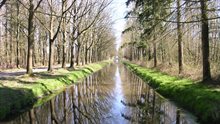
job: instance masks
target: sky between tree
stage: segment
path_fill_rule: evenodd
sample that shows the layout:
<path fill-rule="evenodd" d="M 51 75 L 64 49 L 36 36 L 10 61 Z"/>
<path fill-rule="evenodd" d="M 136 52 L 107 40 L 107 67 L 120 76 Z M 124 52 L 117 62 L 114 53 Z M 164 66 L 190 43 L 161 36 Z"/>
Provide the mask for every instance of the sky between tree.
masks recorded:
<path fill-rule="evenodd" d="M 116 48 L 118 49 L 120 47 L 121 39 L 121 33 L 124 29 L 124 28 L 126 21 L 124 18 L 126 14 L 127 8 L 125 4 L 125 2 L 128 0 L 113 0 L 112 7 L 113 8 L 112 11 L 112 18 L 114 22 L 113 29 L 115 33 L 116 39 L 116 45 L 117 43 Z"/>

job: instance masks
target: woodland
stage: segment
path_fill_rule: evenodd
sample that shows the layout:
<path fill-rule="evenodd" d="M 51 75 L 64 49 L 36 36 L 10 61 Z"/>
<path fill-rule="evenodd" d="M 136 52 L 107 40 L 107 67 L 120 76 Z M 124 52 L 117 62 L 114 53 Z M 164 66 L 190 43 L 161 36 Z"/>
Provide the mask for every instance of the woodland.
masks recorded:
<path fill-rule="evenodd" d="M 128 0 L 126 4 L 133 9 L 126 14 L 127 21 L 126 28 L 123 32 L 123 41 L 120 54 L 129 60 L 138 62 L 143 65 L 149 67 L 154 67 L 157 69 L 170 74 L 186 77 L 204 82 L 217 84 L 219 79 L 220 71 L 220 41 L 220 4 L 220 0 L 146 0 Z"/>
<path fill-rule="evenodd" d="M 0 47 L 1 51 L 0 56 L 0 69 L 19 68 L 26 68 L 26 73 L 30 75 L 33 73 L 33 67 L 43 66 L 47 66 L 49 72 L 52 72 L 55 65 L 61 64 L 62 68 L 68 67 L 72 68 L 76 65 L 82 65 L 107 59 L 113 55 L 115 50 L 114 42 L 115 38 L 111 29 L 112 21 L 109 16 L 109 12 L 107 8 L 111 2 L 107 0 L 50 0 L 2 0 L 0 4 Z"/>

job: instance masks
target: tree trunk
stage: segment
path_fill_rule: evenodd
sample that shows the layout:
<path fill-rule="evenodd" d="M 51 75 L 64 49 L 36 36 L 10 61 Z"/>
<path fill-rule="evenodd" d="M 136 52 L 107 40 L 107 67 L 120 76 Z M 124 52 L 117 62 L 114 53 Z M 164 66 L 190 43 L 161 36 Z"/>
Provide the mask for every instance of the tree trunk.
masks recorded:
<path fill-rule="evenodd" d="M 13 53 L 13 27 L 14 29 L 12 19 L 13 18 L 12 9 L 12 4 L 10 7 L 10 33 L 9 31 L 10 35 L 10 48 L 9 49 L 10 53 L 9 64 L 10 62 L 10 67 L 12 67 L 13 60 L 14 56 L 13 55 L 14 51 Z"/>
<path fill-rule="evenodd" d="M 74 47 L 75 49 L 74 45 L 74 41 L 71 45 L 71 52 L 70 56 L 71 54 L 70 61 L 70 68 L 74 68 Z"/>
<path fill-rule="evenodd" d="M 88 44 L 86 42 L 85 51 L 85 56 L 84 54 L 85 58 L 84 57 L 85 60 L 85 64 L 88 64 L 88 52 L 89 48 L 88 50 Z M 88 40 L 88 39 L 87 38 L 87 40 Z"/>
<path fill-rule="evenodd" d="M 34 43 L 33 48 L 33 60 L 32 58 L 33 63 L 32 61 L 33 67 L 35 67 L 35 65 L 37 62 L 36 51 L 36 47 L 35 49 L 36 45 Z"/>
<path fill-rule="evenodd" d="M 85 52 L 85 64 L 88 64 L 88 49 L 86 49 Z"/>
<path fill-rule="evenodd" d="M 63 44 L 62 41 L 63 43 L 61 35 L 58 35 L 58 36 L 57 40 L 58 38 L 56 46 L 55 45 L 56 50 L 56 54 L 54 50 L 54 65 L 56 61 L 58 65 L 59 64 L 62 64 L 62 56 L 63 52 L 62 54 L 62 48 Z M 62 68 L 62 65 L 61 66 Z"/>
<path fill-rule="evenodd" d="M 75 62 L 74 64 L 75 54 L 75 42 L 77 42 L 78 38 L 77 40 L 78 35 L 77 24 L 78 24 L 76 20 L 77 16 L 76 12 L 77 13 L 76 1 L 74 4 L 74 10 L 73 11 L 74 15 L 72 19 L 74 20 L 72 20 L 74 24 L 73 23 L 72 30 L 73 30 L 72 34 L 73 38 L 71 42 L 71 46 L 70 51 L 71 51 L 70 56 L 70 68 L 73 68 L 74 70 L 74 66 Z"/>
<path fill-rule="evenodd" d="M 43 61 L 42 62 L 44 66 L 46 63 L 46 50 L 47 46 L 46 42 L 44 42 L 43 43 Z M 45 41 L 46 41 L 47 38 L 47 34 L 45 37 Z"/>
<path fill-rule="evenodd" d="M 32 61 L 33 63 L 32 58 L 33 60 L 32 56 L 33 58 L 33 53 L 34 37 L 34 30 L 33 23 L 34 13 L 34 9 L 33 0 L 30 0 L 29 16 L 28 19 L 28 46 L 27 61 L 27 65 L 26 70 L 27 68 L 27 74 L 29 74 L 29 75 L 33 73 L 33 69 L 32 71 L 33 66 Z"/>
<path fill-rule="evenodd" d="M 51 72 L 53 71 L 53 66 L 52 68 L 54 57 L 54 52 L 53 47 L 54 41 L 53 43 L 52 39 L 50 39 L 49 44 L 49 60 L 48 67 L 48 71 Z"/>
<path fill-rule="evenodd" d="M 79 65 L 80 57 L 80 47 L 81 47 L 79 43 L 77 47 L 77 52 L 76 61 L 77 67 Z"/>
<path fill-rule="evenodd" d="M 62 25 L 63 33 L 62 31 L 63 39 L 63 48 L 62 53 L 63 51 L 62 62 L 62 68 L 65 68 L 66 66 L 66 58 L 67 54 L 66 50 L 67 52 L 66 47 L 66 13 L 65 16 L 62 23 L 64 23 Z M 63 3 L 65 4 L 64 7 L 64 11 L 66 9 L 67 3 L 68 2 Z"/>
<path fill-rule="evenodd" d="M 19 2 L 16 2 L 17 12 L 16 11 L 17 16 L 16 23 L 17 24 L 16 29 L 16 67 L 19 68 L 19 63 L 20 65 L 19 60 L 19 41 L 20 37 L 19 33 L 20 33 L 19 29 L 20 29 L 19 17 L 19 13 L 20 9 L 19 6 Z"/>
<path fill-rule="evenodd" d="M 84 60 L 85 56 L 85 55 L 81 55 L 81 62 L 83 66 L 85 63 L 85 58 Z M 82 53 L 84 54 L 85 50 L 85 46 L 83 46 L 82 49 Z"/>
<path fill-rule="evenodd" d="M 178 21 L 177 26 L 178 40 L 178 60 L 179 64 L 178 62 L 179 66 L 179 73 L 180 75 L 183 71 L 183 53 L 182 38 L 182 30 L 180 22 L 181 20 L 181 15 L 180 4 L 180 0 L 177 0 L 177 23 Z"/>
<path fill-rule="evenodd" d="M 207 8 L 207 0 L 200 0 L 201 7 L 201 11 L 202 25 L 202 57 L 203 73 L 203 81 L 211 80 L 210 66 L 209 57 L 209 29 L 208 25 Z"/>
<path fill-rule="evenodd" d="M 89 49 L 88 54 L 89 52 L 89 63 L 93 62 L 92 61 L 92 49 L 93 48 Z"/>
<path fill-rule="evenodd" d="M 63 47 L 62 51 L 63 49 L 62 53 L 63 51 L 62 64 L 62 68 L 65 68 L 66 66 L 66 54 L 67 56 L 66 47 L 66 34 L 67 33 L 63 32 Z"/>
<path fill-rule="evenodd" d="M 54 34 L 53 28 L 54 24 L 54 18 L 52 14 L 53 14 L 52 8 L 49 9 L 51 9 L 50 12 L 51 10 L 50 20 L 50 24 L 49 39 L 49 58 L 48 67 L 48 71 L 51 72 L 53 71 L 53 67 L 52 67 L 54 59 L 54 52 L 53 48 L 54 40 L 53 38 Z M 52 0 L 51 0 L 51 4 L 52 2 Z"/>
<path fill-rule="evenodd" d="M 7 69 L 8 65 L 8 54 L 9 56 L 8 47 L 8 18 L 7 20 L 8 16 L 8 6 L 7 3 L 5 7 L 6 11 L 5 13 L 6 13 L 5 17 L 6 15 L 5 29 L 5 59 L 6 61 L 5 60 L 6 67 Z"/>
<path fill-rule="evenodd" d="M 149 45 L 148 52 L 148 61 L 150 61 L 152 57 L 151 56 L 151 47 Z"/>
<path fill-rule="evenodd" d="M 157 55 L 156 51 L 157 53 L 156 46 L 156 42 L 154 40 L 153 47 L 154 55 L 153 53 L 154 61 L 154 67 L 158 66 L 157 65 Z"/>

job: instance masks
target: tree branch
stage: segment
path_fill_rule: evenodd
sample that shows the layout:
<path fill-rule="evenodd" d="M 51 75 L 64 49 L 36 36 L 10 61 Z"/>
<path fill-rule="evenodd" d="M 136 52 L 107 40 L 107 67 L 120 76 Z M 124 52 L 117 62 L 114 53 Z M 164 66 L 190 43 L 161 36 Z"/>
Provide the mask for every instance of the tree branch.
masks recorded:
<path fill-rule="evenodd" d="M 2 0 L 2 2 L 0 4 L 0 10 L 4 4 L 5 4 L 7 0 Z"/>

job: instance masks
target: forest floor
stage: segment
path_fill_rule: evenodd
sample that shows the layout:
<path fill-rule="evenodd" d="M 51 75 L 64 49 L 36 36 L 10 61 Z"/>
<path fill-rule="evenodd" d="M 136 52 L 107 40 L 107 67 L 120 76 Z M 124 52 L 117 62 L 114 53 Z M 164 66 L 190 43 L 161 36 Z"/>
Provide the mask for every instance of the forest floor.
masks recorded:
<path fill-rule="evenodd" d="M 218 86 L 205 84 L 186 78 L 175 76 L 171 76 L 167 73 L 161 72 L 156 69 L 148 68 L 135 64 L 128 62 L 123 63 L 130 69 L 144 80 L 158 92 L 162 95 L 174 101 L 179 105 L 188 110 L 198 117 L 200 123 L 211 123 L 215 124 L 220 123 L 220 89 Z"/>
<path fill-rule="evenodd" d="M 52 72 L 49 72 L 45 71 L 45 68 L 39 68 L 35 69 L 35 73 L 31 76 L 26 75 L 24 71 L 25 70 L 19 70 L 19 69 L 15 71 L 10 73 L 10 70 L 8 73 L 7 71 L 1 72 L 3 77 L 0 78 L 0 120 L 5 118 L 8 115 L 12 113 L 16 113 L 27 106 L 31 105 L 31 106 L 35 103 L 37 99 L 57 92 L 74 83 L 78 82 L 87 76 L 101 69 L 105 66 L 112 62 L 110 61 L 101 61 L 103 62 L 94 63 L 82 66 L 79 66 L 74 69 L 65 69 L 59 68 L 59 67 Z"/>

